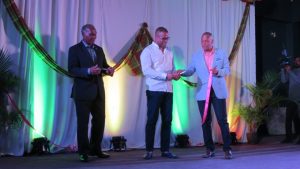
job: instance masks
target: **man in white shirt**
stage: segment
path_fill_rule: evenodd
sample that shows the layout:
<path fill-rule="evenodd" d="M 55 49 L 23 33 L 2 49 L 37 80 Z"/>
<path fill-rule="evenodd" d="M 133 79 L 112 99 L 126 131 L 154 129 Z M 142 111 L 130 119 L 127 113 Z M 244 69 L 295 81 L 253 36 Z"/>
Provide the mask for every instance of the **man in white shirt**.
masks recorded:
<path fill-rule="evenodd" d="M 172 84 L 172 79 L 177 80 L 180 78 L 180 74 L 178 72 L 174 71 L 173 56 L 172 52 L 166 47 L 169 38 L 167 29 L 163 27 L 158 27 L 155 32 L 154 42 L 148 46 L 144 49 L 141 55 L 141 60 L 142 70 L 146 80 L 147 89 L 146 93 L 147 97 L 147 110 L 146 139 L 146 149 L 147 153 L 144 155 L 144 159 L 148 160 L 152 158 L 153 154 L 154 142 L 155 131 L 157 119 L 160 111 L 162 121 L 161 130 L 161 156 L 173 159 L 177 158 L 177 156 L 171 153 L 169 150 L 171 127 L 172 115 L 173 93 Z"/>

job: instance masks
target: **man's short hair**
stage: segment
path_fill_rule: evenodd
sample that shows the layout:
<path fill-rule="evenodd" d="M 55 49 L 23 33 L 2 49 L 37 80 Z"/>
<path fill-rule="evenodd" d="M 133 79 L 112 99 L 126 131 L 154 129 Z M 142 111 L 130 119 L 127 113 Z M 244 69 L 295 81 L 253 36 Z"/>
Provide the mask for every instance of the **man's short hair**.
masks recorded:
<path fill-rule="evenodd" d="M 92 30 L 96 30 L 94 26 L 95 25 L 90 24 L 86 24 L 84 25 L 83 25 L 81 29 L 81 33 L 83 34 L 85 30 L 86 31 L 88 29 Z"/>
<path fill-rule="evenodd" d="M 158 27 L 155 32 L 155 34 L 159 33 L 160 32 L 164 32 L 168 33 L 168 30 L 164 27 Z"/>
<path fill-rule="evenodd" d="M 205 36 L 212 37 L 212 33 L 210 32 L 204 32 L 201 37 Z"/>

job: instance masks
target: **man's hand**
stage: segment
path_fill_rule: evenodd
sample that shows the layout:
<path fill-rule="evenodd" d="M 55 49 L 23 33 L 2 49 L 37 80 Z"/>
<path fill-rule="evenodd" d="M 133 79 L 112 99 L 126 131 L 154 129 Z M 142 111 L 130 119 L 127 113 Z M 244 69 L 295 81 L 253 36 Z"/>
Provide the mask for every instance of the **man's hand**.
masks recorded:
<path fill-rule="evenodd" d="M 215 67 L 212 69 L 209 70 L 213 72 L 212 73 L 213 75 L 217 75 L 218 73 L 218 69 Z"/>
<path fill-rule="evenodd" d="M 106 72 L 109 76 L 113 76 L 114 72 L 114 68 L 110 67 L 106 69 L 108 70 Z"/>
<path fill-rule="evenodd" d="M 289 65 L 285 65 L 284 69 L 285 69 L 286 72 L 290 72 L 291 70 L 291 66 Z"/>
<path fill-rule="evenodd" d="M 172 73 L 168 73 L 166 79 L 169 81 L 173 79 L 173 74 Z"/>
<path fill-rule="evenodd" d="M 178 70 L 172 73 L 168 73 L 167 76 L 167 80 L 177 80 L 181 77 L 180 73 L 184 71 L 182 70 Z"/>
<path fill-rule="evenodd" d="M 173 79 L 176 80 L 178 80 L 181 76 L 181 72 L 182 74 L 183 70 L 178 70 L 174 72 L 173 73 Z"/>
<path fill-rule="evenodd" d="M 97 65 L 94 66 L 89 68 L 90 74 L 95 75 L 99 75 L 101 72 L 101 68 L 97 67 L 99 66 Z"/>

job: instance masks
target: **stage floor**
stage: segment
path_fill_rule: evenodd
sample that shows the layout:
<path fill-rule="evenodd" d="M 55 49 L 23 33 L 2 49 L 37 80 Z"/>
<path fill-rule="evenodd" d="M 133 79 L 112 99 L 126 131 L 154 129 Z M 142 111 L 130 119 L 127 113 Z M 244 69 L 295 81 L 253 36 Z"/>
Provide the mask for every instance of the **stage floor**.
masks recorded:
<path fill-rule="evenodd" d="M 83 163 L 78 160 L 78 155 L 74 153 L 55 154 L 38 156 L 14 157 L 0 157 L 0 169 L 32 168 L 31 169 L 37 168 L 41 169 L 48 168 L 54 168 L 77 169 L 81 168 L 86 169 L 100 168 L 109 169 L 184 169 L 264 169 L 300 169 L 300 145 L 292 143 L 290 144 L 281 144 L 280 141 L 283 136 L 273 136 L 271 137 L 265 137 L 258 145 L 241 144 L 232 146 L 233 152 L 233 159 L 229 160 L 224 160 L 224 154 L 221 146 L 217 146 L 216 153 L 216 157 L 209 159 L 204 159 L 200 157 L 205 151 L 205 147 L 175 148 L 171 148 L 171 151 L 180 157 L 177 159 L 168 159 L 161 157 L 159 150 L 155 150 L 153 159 L 149 160 L 144 160 L 142 157 L 145 151 L 140 149 L 129 150 L 122 152 L 108 152 L 112 157 L 108 159 L 99 159 L 95 157 L 90 157 L 88 163 Z"/>

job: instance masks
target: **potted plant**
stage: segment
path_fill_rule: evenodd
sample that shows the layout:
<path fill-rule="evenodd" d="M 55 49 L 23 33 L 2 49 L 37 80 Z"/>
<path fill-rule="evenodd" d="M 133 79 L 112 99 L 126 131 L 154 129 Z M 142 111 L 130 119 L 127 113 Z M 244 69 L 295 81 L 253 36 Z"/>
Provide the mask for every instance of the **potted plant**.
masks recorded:
<path fill-rule="evenodd" d="M 260 125 L 267 119 L 270 108 L 276 107 L 279 103 L 287 98 L 283 97 L 279 95 L 275 95 L 273 91 L 278 85 L 280 83 L 277 74 L 273 72 L 268 72 L 264 74 L 262 81 L 256 84 L 248 84 L 245 86 L 251 94 L 252 98 L 252 102 L 247 105 L 240 104 L 236 104 L 234 108 L 233 113 L 235 116 L 239 116 L 244 119 L 248 126 L 248 130 L 247 137 L 249 143 L 257 143 L 261 140 L 257 135 L 257 130 Z"/>
<path fill-rule="evenodd" d="M 14 91 L 18 84 L 19 79 L 18 79 L 10 69 L 11 65 L 12 67 L 12 62 L 6 51 L 4 49 L 0 49 L 0 130 L 2 131 L 6 131 L 10 128 L 17 128 L 21 126 L 22 119 L 18 113 L 8 109 L 7 107 L 8 103 L 7 95 L 11 92 L 15 92 Z"/>

